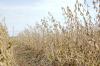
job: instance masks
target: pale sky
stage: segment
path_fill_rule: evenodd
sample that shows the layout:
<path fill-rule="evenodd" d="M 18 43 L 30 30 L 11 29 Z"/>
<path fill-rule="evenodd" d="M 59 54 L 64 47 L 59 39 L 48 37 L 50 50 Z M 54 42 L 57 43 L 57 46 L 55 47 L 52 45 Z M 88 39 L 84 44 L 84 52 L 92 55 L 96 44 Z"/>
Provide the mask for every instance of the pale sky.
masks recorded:
<path fill-rule="evenodd" d="M 75 0 L 0 0 L 0 17 L 1 19 L 4 15 L 5 17 L 5 21 L 8 28 L 8 31 L 10 35 L 12 35 L 13 27 L 14 27 L 15 34 L 16 34 L 21 31 L 24 30 L 25 27 L 27 27 L 27 24 L 32 26 L 33 25 L 37 22 L 39 22 L 41 18 L 48 16 L 48 12 L 52 13 L 55 18 L 59 20 L 63 19 L 62 18 L 61 15 L 62 17 L 62 12 L 61 7 L 66 7 L 68 4 L 72 9 L 74 6 Z"/>

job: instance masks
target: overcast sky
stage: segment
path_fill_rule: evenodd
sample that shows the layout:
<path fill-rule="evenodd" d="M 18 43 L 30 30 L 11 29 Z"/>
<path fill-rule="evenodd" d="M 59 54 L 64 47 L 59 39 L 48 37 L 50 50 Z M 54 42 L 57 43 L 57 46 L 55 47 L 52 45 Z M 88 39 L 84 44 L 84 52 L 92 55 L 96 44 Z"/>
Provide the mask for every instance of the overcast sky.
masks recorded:
<path fill-rule="evenodd" d="M 14 26 L 15 34 L 20 31 L 22 31 L 26 26 L 27 28 L 27 24 L 30 25 L 34 25 L 38 20 L 39 22 L 41 18 L 48 16 L 48 12 L 51 12 L 54 16 L 56 18 L 59 20 L 61 20 L 61 18 L 62 12 L 61 7 L 66 7 L 68 4 L 72 9 L 74 6 L 75 0 L 0 0 L 0 17 L 1 19 L 4 15 L 5 17 L 5 21 L 7 25 L 9 33 L 10 34 L 12 34 L 13 28 Z"/>

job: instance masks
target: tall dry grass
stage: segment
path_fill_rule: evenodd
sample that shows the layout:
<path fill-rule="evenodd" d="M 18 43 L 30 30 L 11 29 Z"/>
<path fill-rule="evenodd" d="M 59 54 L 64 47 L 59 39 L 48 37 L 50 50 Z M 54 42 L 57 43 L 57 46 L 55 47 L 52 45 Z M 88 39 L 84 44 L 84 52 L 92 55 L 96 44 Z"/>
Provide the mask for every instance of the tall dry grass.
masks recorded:
<path fill-rule="evenodd" d="M 3 56 L 5 60 L 3 62 L 6 64 L 11 64 L 9 65 L 4 65 L 7 66 L 100 66 L 100 25 L 99 27 L 100 23 L 100 0 L 93 0 L 93 5 L 94 9 L 96 12 L 96 17 L 95 15 L 93 19 L 91 15 L 91 14 L 88 9 L 89 8 L 83 7 L 89 4 L 86 3 L 86 0 L 84 2 L 84 4 L 81 3 L 77 0 L 76 1 L 75 7 L 74 11 L 71 10 L 69 6 L 66 8 L 62 8 L 63 12 L 63 16 L 65 17 L 65 22 L 62 26 L 60 23 L 62 23 L 57 20 L 49 13 L 49 18 L 47 19 L 48 18 L 41 19 L 41 24 L 36 24 L 36 26 L 32 27 L 30 26 L 22 32 L 18 34 L 18 36 L 13 37 L 9 37 L 8 34 L 2 33 L 3 31 L 4 30 L 0 28 L 1 32 L 0 36 L 1 36 L 6 39 L 2 41 L 1 45 L 3 45 L 5 46 L 0 49 L 2 49 L 2 53 L 0 53 L 7 56 Z M 11 50 L 8 52 L 6 51 Z M 3 65 L 2 65 L 0 66 L 5 66 Z M 4 32 L 6 32 L 5 30 Z M 10 51 L 10 55 L 9 53 Z M 7 39 L 8 38 L 10 39 Z M 7 45 L 4 45 L 5 44 Z"/>

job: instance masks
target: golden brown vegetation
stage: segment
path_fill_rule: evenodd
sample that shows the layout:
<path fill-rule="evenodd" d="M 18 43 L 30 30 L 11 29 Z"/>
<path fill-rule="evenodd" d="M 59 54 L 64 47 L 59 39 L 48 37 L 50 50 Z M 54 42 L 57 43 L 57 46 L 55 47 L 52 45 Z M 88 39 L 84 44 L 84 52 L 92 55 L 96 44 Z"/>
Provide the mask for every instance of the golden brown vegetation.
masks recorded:
<path fill-rule="evenodd" d="M 94 10 L 96 10 L 96 13 L 95 20 L 93 21 L 88 9 L 85 9 L 81 3 L 77 0 L 75 5 L 75 9 L 73 12 L 68 6 L 66 10 L 66 8 L 62 8 L 64 15 L 63 15 L 65 18 L 65 24 L 61 25 L 59 21 L 58 21 L 50 14 L 49 13 L 50 17 L 47 19 L 41 19 L 41 24 L 38 24 L 34 27 L 30 27 L 29 25 L 29 28 L 22 32 L 17 36 L 13 37 L 9 37 L 5 28 L 0 24 L 0 66 L 100 66 L 100 26 L 98 26 L 100 21 L 100 0 L 93 0 Z M 97 25 L 93 24 L 96 23 L 97 23 Z M 82 18 L 82 19 L 80 18 L 81 16 Z M 1 65 L 4 64 L 6 65 Z"/>

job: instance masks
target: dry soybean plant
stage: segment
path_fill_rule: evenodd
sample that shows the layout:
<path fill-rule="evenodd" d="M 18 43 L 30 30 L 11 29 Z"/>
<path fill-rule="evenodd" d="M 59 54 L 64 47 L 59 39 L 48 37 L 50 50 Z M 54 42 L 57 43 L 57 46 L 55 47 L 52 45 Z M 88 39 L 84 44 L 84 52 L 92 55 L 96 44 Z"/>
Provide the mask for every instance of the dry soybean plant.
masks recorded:
<path fill-rule="evenodd" d="M 93 4 L 93 8 L 96 13 L 95 14 L 93 18 L 92 16 L 88 8 L 89 8 L 89 3 L 88 5 L 87 0 L 84 0 L 84 4 L 80 3 L 79 0 L 76 0 L 75 6 L 74 10 L 71 10 L 69 5 L 67 8 L 62 8 L 64 19 L 65 17 L 65 23 L 63 24 L 61 24 L 61 22 L 54 18 L 52 14 L 49 13 L 49 17 L 47 18 L 41 19 L 41 23 L 40 24 L 36 24 L 36 26 L 32 27 L 31 26 L 18 34 L 18 35 L 13 37 L 9 37 L 6 30 L 1 24 L 0 27 L 0 64 L 1 64 L 0 66 L 100 66 L 100 25 L 99 27 L 100 23 L 100 0 L 91 0 L 91 1 Z M 6 65 L 1 65 L 4 64 Z M 8 40 L 9 39 L 11 40 Z"/>
<path fill-rule="evenodd" d="M 9 43 L 9 38 L 6 26 L 0 23 L 0 66 L 11 66 L 11 60 L 10 49 L 11 45 Z"/>

